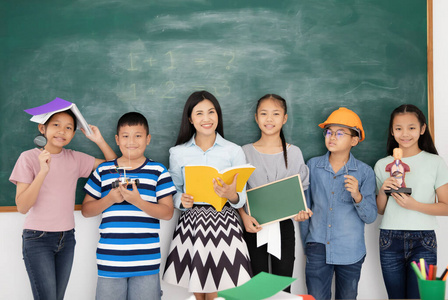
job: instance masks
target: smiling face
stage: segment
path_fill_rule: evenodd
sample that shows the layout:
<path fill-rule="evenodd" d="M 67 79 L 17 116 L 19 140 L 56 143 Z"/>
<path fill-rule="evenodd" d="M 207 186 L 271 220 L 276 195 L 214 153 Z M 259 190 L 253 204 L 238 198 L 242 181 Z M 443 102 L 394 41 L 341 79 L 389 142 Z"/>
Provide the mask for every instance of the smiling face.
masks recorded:
<path fill-rule="evenodd" d="M 68 114 L 64 112 L 62 112 L 53 115 L 47 122 L 45 125 L 41 124 L 37 125 L 39 130 L 45 136 L 47 140 L 47 144 L 44 148 L 51 153 L 55 154 L 60 152 L 64 146 L 68 145 L 74 136 L 75 132 L 74 122 L 73 117 Z"/>
<path fill-rule="evenodd" d="M 255 115 L 255 119 L 263 135 L 279 135 L 283 125 L 287 122 L 288 115 L 286 114 L 284 109 L 278 101 L 271 98 L 264 100 L 259 104 L 257 111 Z"/>
<path fill-rule="evenodd" d="M 117 145 L 119 146 L 123 158 L 127 160 L 133 161 L 142 159 L 147 146 L 150 143 L 151 135 L 147 134 L 146 128 L 142 125 L 134 125 L 130 126 L 128 125 L 124 125 L 119 128 L 118 135 L 115 136 Z"/>
<path fill-rule="evenodd" d="M 211 101 L 207 99 L 200 102 L 194 107 L 190 116 L 190 121 L 193 125 L 196 130 L 196 137 L 208 137 L 215 136 L 215 132 L 218 125 L 218 115 L 216 109 Z"/>
<path fill-rule="evenodd" d="M 402 149 L 404 153 L 404 156 L 409 156 L 414 155 L 420 152 L 418 141 L 420 137 L 426 130 L 426 125 L 421 126 L 421 125 L 417 117 L 414 113 L 400 113 L 395 116 L 393 120 L 392 129 L 391 133 L 398 144 L 400 149 Z"/>

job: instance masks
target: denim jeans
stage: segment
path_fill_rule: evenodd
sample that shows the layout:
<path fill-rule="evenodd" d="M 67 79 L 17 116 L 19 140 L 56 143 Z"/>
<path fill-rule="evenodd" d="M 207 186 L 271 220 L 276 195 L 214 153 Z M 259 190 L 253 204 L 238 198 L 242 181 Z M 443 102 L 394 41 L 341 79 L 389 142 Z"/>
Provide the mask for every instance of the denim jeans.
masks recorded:
<path fill-rule="evenodd" d="M 384 230 L 380 231 L 379 243 L 380 251 L 380 258 L 383 276 L 387 292 L 390 299 L 420 299 L 419 295 L 417 278 L 410 264 L 413 260 L 417 262 L 423 257 L 427 263 L 437 265 L 437 243 L 434 231 L 416 231 Z"/>
<path fill-rule="evenodd" d="M 154 275 L 138 276 L 126 278 L 114 278 L 98 277 L 96 296 L 96 300 L 144 300 L 148 299 L 155 300 L 160 300 L 162 293 L 160 285 L 160 281 L 159 274 L 152 274 Z"/>
<path fill-rule="evenodd" d="M 305 251 L 306 255 L 306 267 L 305 271 L 306 275 L 306 283 L 309 294 L 313 296 L 316 300 L 331 299 L 331 288 L 333 273 L 335 276 L 335 299 L 357 299 L 358 283 L 360 278 L 361 268 L 365 258 L 365 256 L 356 263 L 348 265 L 342 265 L 326 264 L 326 252 L 325 245 L 320 243 L 307 243 Z"/>
<path fill-rule="evenodd" d="M 33 293 L 34 299 L 55 300 L 62 300 L 64 296 L 69 279 L 73 261 L 75 244 L 76 244 L 74 233 L 74 229 L 62 232 L 47 232 L 34 230 L 24 229 L 22 235 L 23 245 L 22 249 L 23 257 Z"/>

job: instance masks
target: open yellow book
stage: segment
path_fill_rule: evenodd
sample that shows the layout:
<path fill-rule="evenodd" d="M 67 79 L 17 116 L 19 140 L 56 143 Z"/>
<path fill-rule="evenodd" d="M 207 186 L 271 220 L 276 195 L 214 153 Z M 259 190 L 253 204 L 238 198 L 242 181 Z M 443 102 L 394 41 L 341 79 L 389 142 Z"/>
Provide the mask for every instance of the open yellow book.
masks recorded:
<path fill-rule="evenodd" d="M 194 202 L 203 202 L 211 204 L 217 211 L 221 211 L 228 199 L 219 196 L 215 193 L 213 185 L 213 179 L 220 178 L 227 184 L 230 185 L 233 181 L 234 177 L 238 172 L 236 191 L 241 192 L 252 173 L 255 169 L 255 167 L 249 164 L 245 165 L 242 165 L 229 168 L 219 171 L 215 168 L 210 166 L 185 166 L 185 183 L 186 193 L 193 196 Z"/>

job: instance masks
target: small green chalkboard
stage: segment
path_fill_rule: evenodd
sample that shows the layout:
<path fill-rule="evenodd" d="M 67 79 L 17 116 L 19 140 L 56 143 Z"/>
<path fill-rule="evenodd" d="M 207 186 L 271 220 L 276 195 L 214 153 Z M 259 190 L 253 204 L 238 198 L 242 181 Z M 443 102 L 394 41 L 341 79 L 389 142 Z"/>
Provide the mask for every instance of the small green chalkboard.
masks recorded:
<path fill-rule="evenodd" d="M 261 226 L 291 218 L 300 211 L 307 210 L 306 202 L 301 182 L 300 175 L 294 175 L 247 191 L 247 205 L 249 214 L 255 218 Z"/>

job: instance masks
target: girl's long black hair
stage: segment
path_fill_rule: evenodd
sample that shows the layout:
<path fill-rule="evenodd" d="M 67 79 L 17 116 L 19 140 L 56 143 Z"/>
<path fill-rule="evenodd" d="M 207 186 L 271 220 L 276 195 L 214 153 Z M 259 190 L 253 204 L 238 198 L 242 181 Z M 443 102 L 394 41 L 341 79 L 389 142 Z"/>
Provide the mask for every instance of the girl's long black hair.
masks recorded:
<path fill-rule="evenodd" d="M 389 126 L 388 138 L 387 143 L 387 152 L 389 155 L 393 155 L 393 149 L 399 147 L 398 143 L 392 134 L 393 130 L 393 123 L 394 119 L 397 114 L 414 113 L 417 117 L 421 127 L 426 126 L 424 134 L 419 137 L 418 141 L 418 145 L 420 149 L 433 154 L 438 154 L 430 133 L 428 125 L 427 126 L 426 118 L 421 110 L 417 106 L 410 104 L 403 104 L 395 109 L 391 114 Z"/>
<path fill-rule="evenodd" d="M 265 100 L 272 99 L 278 102 L 284 110 L 284 113 L 286 116 L 287 112 L 287 107 L 286 100 L 280 96 L 275 94 L 266 94 L 258 100 L 256 108 L 256 114 L 258 111 L 258 109 L 261 103 Z M 284 135 L 282 128 L 280 131 L 280 136 L 282 144 L 283 152 L 284 159 L 286 168 L 288 168 L 287 151 L 287 147 Z"/>
<path fill-rule="evenodd" d="M 210 93 L 206 91 L 196 91 L 190 95 L 185 104 L 183 111 L 178 137 L 175 145 L 179 145 L 188 142 L 196 132 L 193 124 L 191 124 L 190 119 L 193 109 L 197 104 L 204 100 L 208 100 L 211 101 L 218 115 L 218 122 L 216 130 L 223 138 L 224 136 L 223 125 L 223 121 L 221 108 L 219 103 L 215 96 Z"/>

